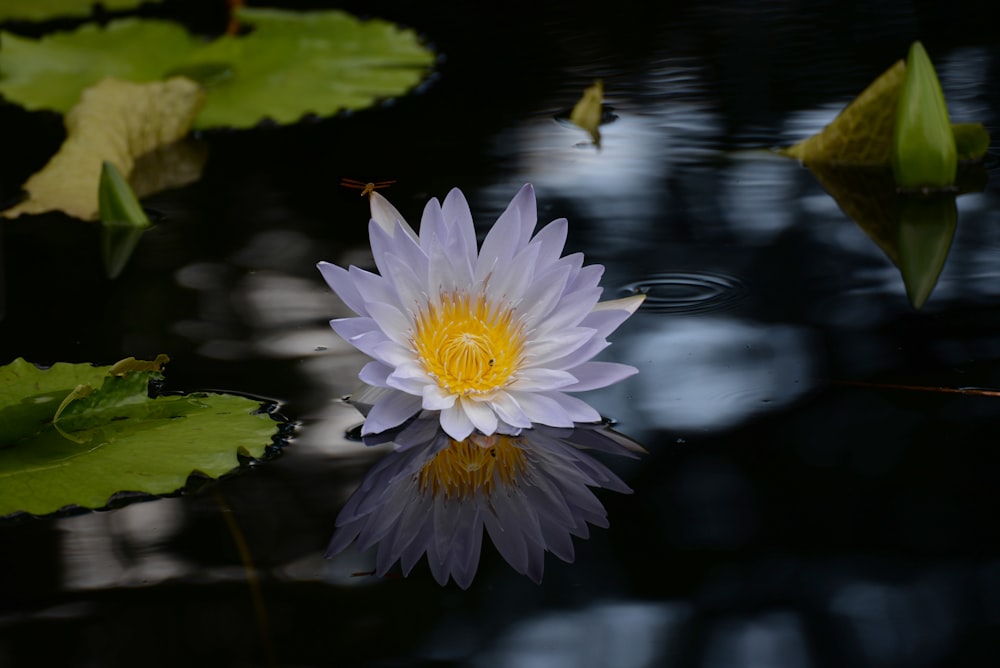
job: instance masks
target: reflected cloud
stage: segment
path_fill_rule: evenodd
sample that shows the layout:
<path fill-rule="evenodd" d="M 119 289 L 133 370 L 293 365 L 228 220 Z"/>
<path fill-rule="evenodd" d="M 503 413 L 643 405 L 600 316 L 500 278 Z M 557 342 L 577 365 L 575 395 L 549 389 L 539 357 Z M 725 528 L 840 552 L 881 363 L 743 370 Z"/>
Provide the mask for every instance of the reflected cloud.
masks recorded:
<path fill-rule="evenodd" d="M 692 319 L 677 319 L 665 325 L 638 334 L 638 339 L 623 347 L 625 359 L 641 365 L 643 372 L 630 381 L 633 398 L 628 404 L 617 407 L 617 415 L 628 415 L 630 410 L 638 410 L 641 416 L 637 420 L 650 425 L 671 429 L 721 430 L 736 426 L 751 416 L 786 407 L 811 390 L 817 377 L 815 342 L 806 329 L 794 326 L 747 322 L 732 318 L 705 317 Z M 668 392 L 662 388 L 663 378 L 670 378 Z"/>
<path fill-rule="evenodd" d="M 354 543 L 363 551 L 378 545 L 373 572 L 382 577 L 399 561 L 406 576 L 425 553 L 433 577 L 443 586 L 451 577 L 461 588 L 469 588 L 478 567 L 484 530 L 512 569 L 540 583 L 547 550 L 568 563 L 574 560 L 573 536 L 588 539 L 590 525 L 605 528 L 609 525 L 605 509 L 590 488 L 603 488 L 627 494 L 632 492 L 623 481 L 587 451 L 634 457 L 643 450 L 637 443 L 604 425 L 581 425 L 572 430 L 540 426 L 520 432 L 519 436 L 475 434 L 464 441 L 454 441 L 441 429 L 437 414 L 428 412 L 401 429 L 365 438 L 368 445 L 391 443 L 394 450 L 371 469 L 337 518 L 337 528 L 326 555 L 333 556 Z"/>

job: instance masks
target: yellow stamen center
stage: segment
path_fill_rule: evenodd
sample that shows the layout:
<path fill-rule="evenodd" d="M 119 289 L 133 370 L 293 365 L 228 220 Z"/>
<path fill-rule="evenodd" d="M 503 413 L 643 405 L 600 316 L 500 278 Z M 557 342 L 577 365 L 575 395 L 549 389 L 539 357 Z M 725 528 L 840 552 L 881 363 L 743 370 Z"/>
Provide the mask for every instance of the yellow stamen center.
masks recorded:
<path fill-rule="evenodd" d="M 422 492 L 429 492 L 436 496 L 443 495 L 449 498 L 466 498 L 481 490 L 484 494 L 490 494 L 498 483 L 507 486 L 514 484 L 525 468 L 525 457 L 522 449 L 513 444 L 513 437 L 498 435 L 487 436 L 475 435 L 463 441 L 451 440 L 449 446 L 438 453 L 418 472 L 418 485 Z"/>
<path fill-rule="evenodd" d="M 491 392 L 510 383 L 522 360 L 523 330 L 511 308 L 492 304 L 484 295 L 473 296 L 456 292 L 441 295 L 437 303 L 429 303 L 416 317 L 412 343 L 428 374 L 437 380 L 440 386 L 450 393 L 464 396 Z"/>

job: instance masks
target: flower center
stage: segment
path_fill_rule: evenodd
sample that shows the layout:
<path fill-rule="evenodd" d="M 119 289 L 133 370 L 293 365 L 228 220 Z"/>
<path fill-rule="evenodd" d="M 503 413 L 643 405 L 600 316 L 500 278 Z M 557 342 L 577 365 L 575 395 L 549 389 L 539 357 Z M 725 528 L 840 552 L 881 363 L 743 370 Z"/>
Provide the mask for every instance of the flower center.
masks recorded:
<path fill-rule="evenodd" d="M 416 316 L 412 343 L 428 374 L 437 380 L 440 386 L 452 394 L 464 395 L 488 393 L 510 383 L 522 360 L 523 330 L 511 308 L 493 305 L 484 295 L 475 296 L 454 292 L 441 295 L 437 303 L 430 303 Z"/>
<path fill-rule="evenodd" d="M 422 492 L 428 491 L 435 496 L 443 495 L 450 498 L 466 498 L 481 490 L 486 494 L 491 494 L 495 484 L 511 486 L 524 471 L 526 462 L 523 450 L 515 445 L 513 436 L 495 435 L 489 436 L 475 435 L 463 441 L 450 440 L 449 446 L 436 454 L 418 473 L 418 485 Z"/>

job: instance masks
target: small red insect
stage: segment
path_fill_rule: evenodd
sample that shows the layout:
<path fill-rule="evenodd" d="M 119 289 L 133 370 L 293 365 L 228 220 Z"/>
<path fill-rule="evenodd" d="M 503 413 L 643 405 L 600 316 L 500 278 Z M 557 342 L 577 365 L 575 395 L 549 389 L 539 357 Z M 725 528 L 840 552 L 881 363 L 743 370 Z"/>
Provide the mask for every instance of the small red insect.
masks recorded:
<path fill-rule="evenodd" d="M 340 185 L 344 187 L 361 190 L 361 196 L 369 195 L 376 190 L 388 187 L 397 181 L 391 180 L 372 182 L 363 182 L 355 179 L 347 178 L 341 178 Z"/>

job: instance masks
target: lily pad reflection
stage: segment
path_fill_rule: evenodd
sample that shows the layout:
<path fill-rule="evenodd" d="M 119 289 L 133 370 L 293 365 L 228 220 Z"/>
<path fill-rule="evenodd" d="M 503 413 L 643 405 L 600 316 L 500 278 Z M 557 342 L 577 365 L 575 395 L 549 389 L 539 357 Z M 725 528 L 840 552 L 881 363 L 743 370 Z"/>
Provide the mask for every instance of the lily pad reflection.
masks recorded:
<path fill-rule="evenodd" d="M 632 457 L 645 450 L 633 441 L 603 425 L 581 425 L 572 430 L 539 426 L 515 436 L 475 434 L 464 441 L 454 441 L 441 428 L 436 414 L 422 416 L 404 428 L 365 438 L 367 444 L 393 443 L 394 450 L 371 469 L 337 518 L 337 528 L 326 554 L 330 558 L 355 542 L 361 551 L 377 546 L 374 573 L 382 577 L 399 561 L 406 576 L 425 553 L 433 577 L 443 586 L 451 577 L 461 588 L 469 588 L 478 567 L 484 529 L 511 568 L 537 582 L 541 581 L 546 550 L 569 563 L 575 558 L 572 537 L 589 538 L 589 526 L 608 527 L 606 510 L 590 488 L 605 488 L 628 494 L 632 489 L 587 450 Z"/>

